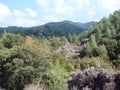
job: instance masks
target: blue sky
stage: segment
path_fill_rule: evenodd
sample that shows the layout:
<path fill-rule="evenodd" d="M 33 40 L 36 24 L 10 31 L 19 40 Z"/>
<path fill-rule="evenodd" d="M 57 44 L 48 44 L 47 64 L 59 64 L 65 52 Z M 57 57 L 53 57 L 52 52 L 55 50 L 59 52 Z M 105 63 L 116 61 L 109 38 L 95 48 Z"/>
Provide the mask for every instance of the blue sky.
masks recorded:
<path fill-rule="evenodd" d="M 120 0 L 0 0 L 0 26 L 25 26 L 23 27 L 36 26 L 41 25 L 48 22 L 56 22 L 65 20 L 69 20 L 77 22 L 84 22 L 95 21 L 99 21 L 101 18 L 106 17 L 108 17 L 110 13 L 111 14 L 116 10 L 120 9 Z"/>

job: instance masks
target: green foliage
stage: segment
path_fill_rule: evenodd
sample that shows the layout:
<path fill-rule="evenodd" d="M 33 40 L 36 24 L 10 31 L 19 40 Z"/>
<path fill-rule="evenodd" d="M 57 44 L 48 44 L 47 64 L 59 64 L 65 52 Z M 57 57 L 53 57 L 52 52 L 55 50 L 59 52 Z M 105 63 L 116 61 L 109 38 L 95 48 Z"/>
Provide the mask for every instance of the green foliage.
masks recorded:
<path fill-rule="evenodd" d="M 106 53 L 107 51 L 107 55 L 105 54 L 107 56 L 108 56 L 110 60 L 113 60 L 118 59 L 119 51 L 118 53 L 119 49 L 119 44 L 118 44 L 120 39 L 119 35 L 120 36 L 119 32 L 120 34 L 120 10 L 116 11 L 112 14 L 114 15 L 111 15 L 107 18 L 105 17 L 102 19 L 101 20 L 97 25 L 93 26 L 90 30 L 80 33 L 79 37 L 80 39 L 80 40 L 84 38 L 89 38 L 89 46 L 88 44 L 85 48 L 85 51 L 90 52 L 88 53 L 92 52 L 92 56 L 101 56 L 101 55 L 103 56 L 102 52 L 104 51 Z M 104 45 L 105 47 L 102 46 Z M 89 54 L 84 54 L 87 55 Z"/>
<path fill-rule="evenodd" d="M 105 37 L 110 38 L 111 38 L 112 34 L 111 36 L 111 31 L 109 27 L 108 26 L 105 33 Z"/>
<path fill-rule="evenodd" d="M 104 68 L 111 69 L 112 68 L 112 64 L 107 60 L 103 60 L 102 58 L 96 57 L 97 58 L 93 57 L 91 58 L 85 57 L 87 58 L 79 59 L 79 62 L 76 63 L 80 64 L 80 68 L 82 69 L 86 69 L 91 67 L 95 67 Z"/>
<path fill-rule="evenodd" d="M 97 40 L 100 40 L 102 37 L 102 33 L 99 27 L 96 27 L 95 32 L 96 30 L 96 36 L 95 36 Z"/>
<path fill-rule="evenodd" d="M 67 37 L 69 42 L 72 43 L 73 41 L 73 39 L 71 33 L 69 32 Z"/>
<path fill-rule="evenodd" d="M 74 32 L 73 37 L 73 43 L 76 43 L 78 40 L 78 38 L 76 34 Z"/>
<path fill-rule="evenodd" d="M 120 56 L 118 56 L 118 59 L 113 61 L 113 63 L 117 70 L 120 70 Z"/>
<path fill-rule="evenodd" d="M 91 47 L 96 48 L 97 47 L 96 38 L 95 40 L 95 35 L 92 34 L 90 37 L 90 41 L 89 39 L 90 45 Z"/>
<path fill-rule="evenodd" d="M 47 73 L 48 76 L 52 79 L 54 83 L 50 83 L 50 89 L 53 90 L 58 90 L 59 87 L 63 87 L 63 86 L 67 81 L 69 75 L 65 68 L 61 65 L 59 60 L 57 60 L 53 63 L 50 63 L 50 69 Z"/>
<path fill-rule="evenodd" d="M 92 48 L 90 44 L 88 43 L 85 48 L 84 50 L 86 55 L 89 56 L 91 56 L 92 52 Z"/>
<path fill-rule="evenodd" d="M 71 64 L 74 62 L 70 62 L 70 61 L 66 56 L 66 51 L 64 50 L 63 49 L 60 53 L 52 52 L 53 55 L 51 57 L 52 61 L 55 62 L 56 62 L 56 58 L 57 59 L 59 60 L 62 67 L 63 67 L 69 72 L 73 70 L 75 70 L 73 65 Z"/>
<path fill-rule="evenodd" d="M 107 55 L 107 51 L 105 46 L 104 45 L 100 45 L 100 46 L 96 48 L 96 53 L 97 51 L 98 56 L 102 57 L 106 57 Z"/>
<path fill-rule="evenodd" d="M 59 38 L 55 37 L 51 39 L 50 38 L 51 47 L 52 45 L 53 49 L 59 49 L 57 48 L 63 45 L 67 42 L 67 39 L 65 37 Z"/>
<path fill-rule="evenodd" d="M 112 24 L 110 28 L 111 30 L 111 36 L 114 37 L 117 35 L 116 30 Z"/>
<path fill-rule="evenodd" d="M 97 43 L 95 39 L 95 35 L 92 34 L 90 37 L 90 39 L 86 46 L 85 47 L 83 51 L 84 51 L 86 56 L 91 56 L 89 57 L 93 56 L 96 56 L 96 53 Z"/>
<path fill-rule="evenodd" d="M 32 83 L 44 73 L 49 67 L 48 60 L 50 53 L 48 49 L 44 49 L 45 45 L 43 47 L 41 43 L 40 47 L 39 45 L 33 46 L 32 44 L 22 43 L 19 45 L 20 42 L 15 42 L 14 43 L 13 37 L 17 35 L 10 35 L 8 40 L 3 38 L 3 42 L 5 43 L 9 41 L 9 46 L 6 46 L 6 43 L 4 48 L 0 50 L 0 87 L 6 88 L 8 90 L 16 90 L 20 89 L 21 90 L 23 89 L 25 84 Z M 19 36 L 19 38 L 23 38 L 20 36 Z M 17 41 L 17 39 L 15 40 Z"/>
<path fill-rule="evenodd" d="M 67 38 L 70 43 L 76 43 L 77 42 L 79 38 L 75 33 L 73 34 L 72 35 L 69 31 Z"/>
<path fill-rule="evenodd" d="M 3 45 L 7 48 L 11 48 L 16 45 L 21 45 L 24 41 L 25 39 L 19 35 L 12 34 L 8 33 L 10 34 L 5 34 L 3 40 L 2 41 Z"/>

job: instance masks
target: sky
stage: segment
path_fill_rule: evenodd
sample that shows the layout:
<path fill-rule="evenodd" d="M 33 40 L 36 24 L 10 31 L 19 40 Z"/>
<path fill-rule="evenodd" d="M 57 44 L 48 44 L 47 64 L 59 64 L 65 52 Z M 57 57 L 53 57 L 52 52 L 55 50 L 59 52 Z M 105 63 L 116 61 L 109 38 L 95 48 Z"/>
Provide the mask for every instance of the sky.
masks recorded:
<path fill-rule="evenodd" d="M 76 22 L 83 22 L 83 23 L 91 21 L 98 21 L 104 17 L 108 17 L 111 14 L 116 10 L 120 9 L 120 0 L 0 0 L 0 27 L 11 26 L 19 26 L 28 27 L 41 25 L 50 22 L 57 22 L 65 20 L 70 20 Z"/>

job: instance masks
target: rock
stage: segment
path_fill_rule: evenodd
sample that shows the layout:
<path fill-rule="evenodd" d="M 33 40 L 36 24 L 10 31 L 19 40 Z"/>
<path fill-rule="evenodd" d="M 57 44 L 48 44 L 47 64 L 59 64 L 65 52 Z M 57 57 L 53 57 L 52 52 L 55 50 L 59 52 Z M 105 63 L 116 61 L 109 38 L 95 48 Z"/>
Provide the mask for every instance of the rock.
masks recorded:
<path fill-rule="evenodd" d="M 103 90 L 116 90 L 116 84 L 113 82 L 109 82 L 111 83 L 105 83 L 104 87 L 103 85 Z"/>
<path fill-rule="evenodd" d="M 100 72 L 100 74 L 99 72 L 95 81 L 95 88 L 100 88 L 98 89 L 103 90 L 103 88 L 105 84 L 105 83 L 109 83 L 110 81 L 110 77 L 108 73 L 106 72 Z"/>
<path fill-rule="evenodd" d="M 89 68 L 87 69 L 83 70 L 85 71 L 79 71 L 78 73 L 78 71 L 72 75 L 71 74 L 72 79 L 68 81 L 68 86 L 69 90 L 75 90 L 73 89 L 80 90 L 120 90 L 120 73 L 114 74 L 116 73 L 111 70 L 104 69 L 100 68 Z"/>
<path fill-rule="evenodd" d="M 57 52 L 61 52 L 63 50 L 67 51 L 67 56 L 65 57 L 75 57 L 80 55 L 80 53 L 84 47 L 82 46 L 78 46 L 71 44 L 67 42 L 65 45 L 63 45 L 57 49 Z"/>
<path fill-rule="evenodd" d="M 120 72 L 116 74 L 115 77 L 114 81 L 117 87 L 116 86 L 117 90 L 120 90 Z"/>

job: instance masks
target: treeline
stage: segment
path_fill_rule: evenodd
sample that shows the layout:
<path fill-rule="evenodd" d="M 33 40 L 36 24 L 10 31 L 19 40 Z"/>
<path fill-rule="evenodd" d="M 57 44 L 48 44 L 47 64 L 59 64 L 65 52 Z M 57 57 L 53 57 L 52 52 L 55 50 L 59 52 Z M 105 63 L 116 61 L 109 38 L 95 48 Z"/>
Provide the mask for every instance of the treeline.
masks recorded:
<path fill-rule="evenodd" d="M 0 35 L 4 33 L 4 31 L 5 29 L 7 33 L 11 33 L 18 34 L 25 36 L 27 35 L 38 38 L 52 38 L 54 36 L 67 36 L 69 32 L 72 34 L 74 34 L 72 33 L 78 34 L 83 31 L 88 29 L 92 26 L 98 23 L 96 22 L 91 22 L 85 23 L 75 22 L 64 20 L 66 21 L 58 22 L 51 22 L 40 26 L 30 27 L 21 27 L 11 26 L 4 28 L 0 28 Z"/>

